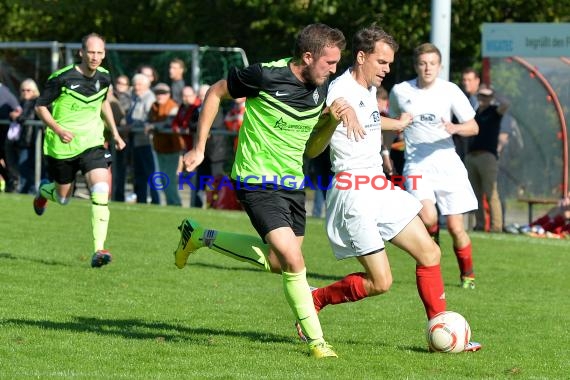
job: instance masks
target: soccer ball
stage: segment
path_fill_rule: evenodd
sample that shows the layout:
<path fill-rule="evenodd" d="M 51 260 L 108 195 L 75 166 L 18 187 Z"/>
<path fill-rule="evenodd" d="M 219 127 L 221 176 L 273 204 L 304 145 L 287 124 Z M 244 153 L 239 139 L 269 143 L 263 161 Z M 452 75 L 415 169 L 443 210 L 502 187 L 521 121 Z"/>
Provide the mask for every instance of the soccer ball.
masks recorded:
<path fill-rule="evenodd" d="M 471 330 L 469 325 L 465 318 L 457 312 L 449 311 L 438 313 L 438 314 L 428 321 L 426 333 L 427 341 L 431 351 L 450 353 L 456 353 L 463 352 L 470 340 L 471 336 Z"/>

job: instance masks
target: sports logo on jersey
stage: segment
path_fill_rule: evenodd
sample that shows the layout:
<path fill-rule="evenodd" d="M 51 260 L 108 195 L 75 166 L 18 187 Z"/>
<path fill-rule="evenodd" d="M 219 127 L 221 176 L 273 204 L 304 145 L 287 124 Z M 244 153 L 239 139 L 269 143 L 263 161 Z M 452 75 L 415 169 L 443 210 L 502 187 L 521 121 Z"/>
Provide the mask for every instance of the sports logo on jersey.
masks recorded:
<path fill-rule="evenodd" d="M 420 121 L 428 123 L 433 123 L 435 120 L 436 122 L 436 116 L 433 114 L 423 114 L 419 116 Z"/>
<path fill-rule="evenodd" d="M 313 99 L 316 105 L 317 103 L 318 105 L 319 97 L 318 89 L 314 89 L 316 90 L 313 93 Z"/>
<path fill-rule="evenodd" d="M 282 130 L 287 126 L 287 123 L 282 120 L 284 119 L 280 118 L 275 124 L 275 127 Z"/>
<path fill-rule="evenodd" d="M 289 95 L 289 94 L 285 92 L 280 92 L 279 90 L 275 92 L 275 96 L 277 97 L 281 97 Z"/>
<path fill-rule="evenodd" d="M 98 79 L 95 84 L 96 91 L 98 92 L 100 89 L 100 83 Z"/>
<path fill-rule="evenodd" d="M 365 106 L 364 102 L 361 100 L 359 104 L 359 106 L 360 108 L 364 108 Z"/>
<path fill-rule="evenodd" d="M 379 112 L 378 111 L 374 111 L 371 115 L 371 119 L 376 123 L 380 121 L 380 116 L 381 116 Z"/>
<path fill-rule="evenodd" d="M 72 84 L 71 86 L 70 84 L 70 89 L 74 90 L 75 89 L 81 86 L 78 84 Z"/>

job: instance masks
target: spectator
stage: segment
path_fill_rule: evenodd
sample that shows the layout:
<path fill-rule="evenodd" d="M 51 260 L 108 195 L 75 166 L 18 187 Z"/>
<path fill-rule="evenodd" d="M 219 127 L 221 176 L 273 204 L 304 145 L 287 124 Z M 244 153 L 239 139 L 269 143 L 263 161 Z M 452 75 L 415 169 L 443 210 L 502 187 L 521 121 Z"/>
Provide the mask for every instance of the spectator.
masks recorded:
<path fill-rule="evenodd" d="M 158 81 L 159 80 L 159 76 L 157 70 L 152 66 L 148 64 L 143 64 L 138 67 L 136 72 L 139 73 L 146 75 L 150 80 L 151 84 L 151 87 L 155 85 Z"/>
<path fill-rule="evenodd" d="M 470 104 L 457 85 L 439 78 L 438 75 L 441 69 L 441 54 L 438 48 L 430 43 L 424 43 L 414 50 L 414 67 L 417 74 L 417 78 L 395 85 L 390 95 L 390 114 L 397 115 L 404 111 L 414 116 L 411 126 L 404 131 L 405 147 L 405 163 L 403 175 L 407 177 L 405 187 L 424 205 L 419 215 L 432 236 L 437 240 L 439 235 L 438 210 L 446 217 L 448 231 L 452 237 L 454 251 L 459 265 L 461 286 L 466 289 L 474 289 L 475 285 L 471 241 L 464 227 L 463 214 L 477 208 L 477 201 L 469 181 L 465 167 L 456 152 L 452 136 L 458 134 L 465 137 L 472 136 L 478 133 L 478 126 L 474 119 L 475 112 Z M 457 116 L 458 123 L 451 123 L 451 115 Z M 421 180 L 415 185 L 413 176 L 420 176 Z"/>
<path fill-rule="evenodd" d="M 481 82 L 479 73 L 475 69 L 471 67 L 467 67 L 462 71 L 461 78 L 461 86 L 464 92 L 468 98 L 470 103 L 474 110 L 477 110 L 479 105 L 478 96 L 478 92 Z"/>
<path fill-rule="evenodd" d="M 137 199 L 137 203 L 147 203 L 148 187 L 148 179 L 155 171 L 155 164 L 154 155 L 149 137 L 145 131 L 145 127 L 148 123 L 148 118 L 151 107 L 156 100 L 155 94 L 151 91 L 151 81 L 149 77 L 140 73 L 134 75 L 132 80 L 133 86 L 133 99 L 131 107 L 127 116 L 127 124 L 128 130 L 133 132 L 133 152 L 134 174 L 134 188 Z M 155 189 L 150 187 L 151 204 L 160 204 L 160 198 L 158 193 Z"/>
<path fill-rule="evenodd" d="M 469 101 L 475 112 L 478 108 L 479 104 L 477 95 L 480 84 L 480 75 L 473 67 L 467 67 L 462 71 L 461 78 L 461 88 L 469 100 Z M 457 153 L 463 162 L 468 149 L 470 137 L 465 137 L 455 134 L 453 138 Z M 452 122 L 457 122 L 457 120 L 453 118 Z"/>
<path fill-rule="evenodd" d="M 18 178 L 17 169 L 17 159 L 15 162 L 13 157 L 6 157 L 6 144 L 13 145 L 14 141 L 8 140 L 8 133 L 10 126 L 3 123 L 0 126 L 0 175 L 5 182 L 5 192 L 11 192 L 15 190 Z M 13 122 L 21 115 L 22 109 L 17 99 L 7 87 L 0 83 L 0 120 L 4 121 L 9 120 Z M 20 128 L 18 123 L 11 124 L 11 135 L 19 137 L 20 133 Z"/>
<path fill-rule="evenodd" d="M 245 111 L 245 105 L 246 97 L 234 99 L 232 106 L 226 114 L 224 118 L 224 123 L 227 130 L 233 132 L 237 133 L 240 129 L 242 124 Z M 237 150 L 238 136 L 236 135 L 234 139 L 233 146 L 234 152 Z"/>
<path fill-rule="evenodd" d="M 152 106 L 149 115 L 149 122 L 152 123 L 147 129 L 147 133 L 151 131 L 153 135 L 153 145 L 157 160 L 159 170 L 166 174 L 169 183 L 162 184 L 167 205 L 181 206 L 181 201 L 178 193 L 177 178 L 177 173 L 182 147 L 181 136 L 177 133 L 173 133 L 171 124 L 178 111 L 179 107 L 177 103 L 171 98 L 170 87 L 164 83 L 159 83 L 152 89 L 157 99 Z"/>
<path fill-rule="evenodd" d="M 501 120 L 501 131 L 499 135 L 499 144 L 498 146 L 499 158 L 498 162 L 499 166 L 499 173 L 497 183 L 497 189 L 501 203 L 503 218 L 504 227 L 507 219 L 507 207 L 505 198 L 509 193 L 510 185 L 514 179 L 510 172 L 510 168 L 513 162 L 519 157 L 524 146 L 522 135 L 517 119 L 513 116 L 511 112 L 507 111 L 503 116 Z"/>
<path fill-rule="evenodd" d="M 171 81 L 171 86 L 170 84 L 171 92 L 171 97 L 177 104 L 182 105 L 182 92 L 185 85 L 184 76 L 186 68 L 183 60 L 179 58 L 174 58 L 169 65 L 169 77 Z"/>
<path fill-rule="evenodd" d="M 223 133 L 225 128 L 224 121 L 223 110 L 219 107 L 211 127 L 211 132 L 207 140 L 206 145 L 204 161 L 199 166 L 197 170 L 197 177 L 200 178 L 220 176 L 226 174 L 226 167 L 228 163 L 231 150 L 231 143 L 228 136 Z M 202 183 L 195 194 L 194 201 L 194 207 L 205 207 L 205 184 Z M 199 87 L 198 96 L 203 104 L 203 102 L 210 86 L 206 84 Z M 202 105 L 198 112 L 202 112 Z"/>
<path fill-rule="evenodd" d="M 27 121 L 38 120 L 35 110 L 36 101 L 40 94 L 37 84 L 33 79 L 27 78 L 20 85 L 22 113 L 17 120 L 23 128 L 19 140 L 19 155 L 18 166 L 20 175 L 19 188 L 19 193 L 31 194 L 35 193 L 35 172 L 36 150 L 36 141 L 38 134 L 42 134 L 42 130 L 39 126 L 27 125 L 23 124 Z"/>
<path fill-rule="evenodd" d="M 127 143 L 126 148 L 120 151 L 112 150 L 113 156 L 113 175 L 112 200 L 125 202 L 125 188 L 127 176 L 127 169 L 132 163 L 132 150 L 133 134 L 128 132 L 127 123 L 127 116 L 132 104 L 132 95 L 128 76 L 124 75 L 119 75 L 115 80 L 110 99 L 110 103 L 115 121 L 120 135 Z"/>
<path fill-rule="evenodd" d="M 520 227 L 517 232 L 532 236 L 541 237 L 567 238 L 570 237 L 570 191 L 566 196 L 559 201 L 557 205 L 549 210 L 546 214 L 530 223 L 531 225 Z"/>
<path fill-rule="evenodd" d="M 502 232 L 503 226 L 503 215 L 497 188 L 499 145 L 499 138 L 502 116 L 507 110 L 510 104 L 504 99 L 500 99 L 499 105 L 492 104 L 494 97 L 494 91 L 488 87 L 482 85 L 478 92 L 478 101 L 479 105 L 476 112 L 475 120 L 479 126 L 479 133 L 471 139 L 465 159 L 465 163 L 470 181 L 478 201 L 479 207 L 476 212 L 476 221 L 475 230 L 486 231 L 484 196 L 490 206 L 490 232 Z"/>
<path fill-rule="evenodd" d="M 173 132 L 182 134 L 183 140 L 183 150 L 186 151 L 193 149 L 193 137 L 196 130 L 196 124 L 198 119 L 199 109 L 201 105 L 201 100 L 197 95 L 194 89 L 190 86 L 184 86 L 182 93 L 182 103 L 172 123 Z M 180 166 L 178 171 L 182 171 Z"/>

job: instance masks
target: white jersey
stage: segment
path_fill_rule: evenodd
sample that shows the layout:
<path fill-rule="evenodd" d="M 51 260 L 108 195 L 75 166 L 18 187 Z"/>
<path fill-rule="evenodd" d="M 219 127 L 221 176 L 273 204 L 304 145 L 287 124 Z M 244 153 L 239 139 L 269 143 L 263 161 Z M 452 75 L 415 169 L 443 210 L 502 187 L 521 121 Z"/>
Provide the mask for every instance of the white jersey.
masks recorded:
<path fill-rule="evenodd" d="M 367 89 L 357 83 L 352 76 L 351 69 L 348 69 L 340 76 L 331 82 L 327 96 L 327 105 L 330 106 L 334 100 L 341 97 L 347 100 L 356 113 L 359 123 L 367 131 L 365 137 L 356 141 L 347 139 L 346 127 L 341 123 L 335 131 L 331 139 L 331 162 L 333 172 L 337 173 L 356 169 L 375 168 L 382 170 L 381 146 L 382 142 L 380 116 L 376 99 L 376 87 Z"/>
<path fill-rule="evenodd" d="M 390 116 L 397 117 L 403 112 L 407 112 L 413 116 L 413 124 L 404 130 L 405 152 L 405 162 L 419 162 L 436 152 L 442 150 L 451 150 L 455 153 L 455 146 L 451 135 L 443 128 L 443 121 L 450 121 L 454 114 L 459 122 L 463 123 L 474 118 L 475 112 L 468 99 L 458 86 L 438 77 L 432 86 L 424 89 L 418 88 L 416 79 L 400 83 L 394 86 L 390 95 Z"/>
<path fill-rule="evenodd" d="M 366 89 L 355 81 L 349 69 L 338 78 L 331 83 L 327 97 L 328 106 L 337 98 L 342 97 L 348 101 L 356 113 L 360 124 L 368 134 L 357 142 L 347 138 L 346 129 L 342 124 L 337 127 L 331 139 L 331 160 L 335 176 L 326 198 L 327 205 L 326 228 L 330 243 L 337 260 L 380 252 L 384 249 L 384 240 L 390 240 L 404 229 L 419 212 L 421 205 L 413 196 L 390 183 L 384 176 L 382 168 L 380 115 L 375 95 L 376 88 Z M 368 179 L 370 183 L 357 186 L 353 180 L 358 176 Z"/>
<path fill-rule="evenodd" d="M 475 113 L 468 99 L 456 84 L 437 78 L 435 82 L 430 88 L 422 89 L 418 88 L 416 79 L 395 85 L 390 95 L 390 114 L 394 117 L 405 111 L 413 116 L 413 124 L 405 129 L 404 136 L 406 153 L 403 174 L 406 178 L 406 189 L 419 200 L 429 200 L 437 204 L 442 215 L 458 215 L 478 208 L 477 201 L 467 175 L 467 171 L 456 151 L 452 136 L 444 129 L 443 121 L 450 121 L 453 113 L 461 124 L 474 118 Z M 415 187 L 412 182 L 412 176 L 421 176 Z"/>

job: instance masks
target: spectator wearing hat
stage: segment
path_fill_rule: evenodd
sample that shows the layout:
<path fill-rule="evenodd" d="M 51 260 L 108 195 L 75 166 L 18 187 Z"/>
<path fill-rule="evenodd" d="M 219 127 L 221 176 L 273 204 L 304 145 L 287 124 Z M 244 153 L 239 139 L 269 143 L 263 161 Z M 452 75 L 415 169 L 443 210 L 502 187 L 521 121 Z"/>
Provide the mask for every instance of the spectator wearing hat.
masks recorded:
<path fill-rule="evenodd" d="M 181 206 L 181 201 L 178 193 L 177 178 L 177 170 L 182 149 L 182 143 L 180 135 L 173 133 L 172 126 L 172 122 L 177 114 L 179 108 L 178 103 L 171 98 L 171 89 L 166 83 L 158 83 L 153 89 L 156 99 L 151 108 L 149 114 L 149 120 L 150 124 L 146 131 L 152 133 L 153 146 L 156 156 L 159 170 L 167 175 L 168 183 L 162 183 L 162 187 L 165 195 L 167 205 L 172 205 Z"/>
<path fill-rule="evenodd" d="M 500 152 L 499 143 L 499 137 L 502 117 L 509 107 L 509 103 L 505 98 L 496 97 L 497 105 L 493 102 L 495 98 L 494 90 L 490 87 L 483 85 L 479 88 L 477 95 L 479 105 L 476 111 L 475 120 L 479 126 L 479 134 L 473 137 L 469 144 L 465 162 L 469 178 L 478 201 L 479 207 L 476 213 L 476 221 L 475 230 L 484 231 L 486 225 L 483 199 L 484 195 L 489 203 L 490 215 L 490 232 L 502 232 L 503 218 L 499 195 L 497 190 L 498 160 Z"/>

